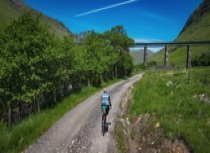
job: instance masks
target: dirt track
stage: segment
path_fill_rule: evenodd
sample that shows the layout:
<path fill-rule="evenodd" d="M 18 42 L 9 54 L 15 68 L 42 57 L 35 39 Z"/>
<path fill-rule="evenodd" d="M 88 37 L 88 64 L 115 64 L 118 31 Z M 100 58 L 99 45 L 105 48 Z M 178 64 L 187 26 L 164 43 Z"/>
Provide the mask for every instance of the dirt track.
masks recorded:
<path fill-rule="evenodd" d="M 112 100 L 112 108 L 109 115 L 109 120 L 112 124 L 109 128 L 109 132 L 102 136 L 101 131 L 101 121 L 100 102 L 100 98 L 102 91 L 95 94 L 87 99 L 72 110 L 68 112 L 58 121 L 42 136 L 24 152 L 29 153 L 57 153 L 86 152 L 101 153 L 112 152 L 116 152 L 116 149 L 113 138 L 113 133 L 114 129 L 115 119 L 118 109 L 119 104 L 128 88 L 135 82 L 141 78 L 142 74 L 139 74 L 129 79 L 119 82 L 107 88 Z"/>

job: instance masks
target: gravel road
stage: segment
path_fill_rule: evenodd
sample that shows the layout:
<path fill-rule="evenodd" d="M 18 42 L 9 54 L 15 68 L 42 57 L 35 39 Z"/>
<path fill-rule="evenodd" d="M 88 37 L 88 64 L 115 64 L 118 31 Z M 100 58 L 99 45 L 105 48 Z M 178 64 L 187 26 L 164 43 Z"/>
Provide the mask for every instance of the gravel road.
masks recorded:
<path fill-rule="evenodd" d="M 129 87 L 135 82 L 141 78 L 142 74 L 138 74 L 126 80 L 117 83 L 112 85 L 107 88 L 108 92 L 110 95 L 112 103 L 112 108 L 109 114 L 109 121 L 111 121 L 111 125 L 109 127 L 109 132 L 106 133 L 105 136 L 102 136 L 101 129 L 101 120 L 100 99 L 102 91 L 99 92 L 90 97 L 70 111 L 65 114 L 61 119 L 54 123 L 50 129 L 33 144 L 32 144 L 23 152 L 28 153 L 73 153 L 82 152 L 80 153 L 86 152 L 97 153 L 116 152 L 115 141 L 114 143 L 113 137 L 114 127 L 116 115 L 119 110 L 119 104 L 126 92 Z"/>

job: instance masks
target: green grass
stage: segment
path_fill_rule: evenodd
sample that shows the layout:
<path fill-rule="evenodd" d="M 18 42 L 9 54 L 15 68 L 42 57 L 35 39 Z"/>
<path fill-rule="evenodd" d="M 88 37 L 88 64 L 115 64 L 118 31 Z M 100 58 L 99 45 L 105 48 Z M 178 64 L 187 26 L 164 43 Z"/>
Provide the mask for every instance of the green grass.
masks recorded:
<path fill-rule="evenodd" d="M 52 124 L 60 118 L 67 112 L 73 108 L 87 98 L 96 92 L 107 86 L 116 82 L 120 80 L 114 79 L 116 80 L 109 81 L 108 83 L 104 83 L 101 88 L 87 87 L 82 89 L 82 91 L 78 93 L 76 93 L 65 99 L 61 102 L 54 108 L 52 109 L 44 110 L 40 113 L 35 115 L 30 116 L 20 123 L 12 126 L 10 130 L 5 123 L 0 122 L 0 152 L 5 153 L 15 153 L 23 151 L 27 147 L 32 143 L 40 136 L 48 130 L 52 125 Z"/>
<path fill-rule="evenodd" d="M 117 147 L 122 153 L 126 153 L 127 151 L 125 139 L 124 135 L 125 135 L 123 131 L 127 130 L 126 129 L 121 121 L 117 120 L 116 121 L 114 131 L 114 135 L 117 142 Z"/>
<path fill-rule="evenodd" d="M 144 113 L 156 114 L 158 122 L 160 122 L 161 127 L 163 127 L 165 135 L 168 139 L 173 140 L 181 138 L 184 138 L 189 145 L 195 153 L 206 153 L 210 151 L 210 104 L 205 103 L 200 101 L 198 97 L 199 95 L 204 94 L 210 97 L 210 66 L 205 68 L 198 68 L 189 70 L 175 71 L 161 71 L 147 72 L 139 82 L 135 84 L 134 95 L 134 102 L 130 108 L 131 118 Z M 188 76 L 190 73 L 190 77 Z"/>

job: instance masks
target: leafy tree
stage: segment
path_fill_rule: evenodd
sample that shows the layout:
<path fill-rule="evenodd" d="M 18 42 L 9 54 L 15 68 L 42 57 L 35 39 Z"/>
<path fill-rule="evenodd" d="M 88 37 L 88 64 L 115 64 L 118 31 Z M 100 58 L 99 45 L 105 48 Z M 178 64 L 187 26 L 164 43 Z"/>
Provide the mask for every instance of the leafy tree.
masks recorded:
<path fill-rule="evenodd" d="M 26 103 L 30 103 L 42 92 L 48 87 L 50 83 L 45 78 L 46 74 L 49 70 L 46 64 L 48 62 L 47 59 L 48 52 L 47 48 L 53 46 L 52 41 L 55 36 L 48 31 L 48 27 L 41 24 L 39 16 L 34 18 L 30 12 L 27 12 L 7 26 L 2 30 L 1 40 L 0 54 L 4 56 L 1 57 L 1 73 L 0 71 L 1 87 L 3 90 L 5 95 L 2 101 L 5 103 L 7 102 L 8 107 L 15 107 L 19 106 L 19 110 Z"/>
<path fill-rule="evenodd" d="M 113 46 L 115 50 L 118 54 L 118 59 L 115 65 L 115 75 L 118 77 L 124 77 L 125 75 L 129 75 L 132 70 L 133 66 L 132 61 L 130 55 L 125 53 L 125 52 L 129 52 L 129 47 L 133 45 L 134 41 L 128 37 L 126 32 L 123 27 L 124 26 L 115 26 L 117 27 L 113 27 L 111 30 L 104 33 L 105 36 L 107 41 L 109 42 L 111 46 Z M 127 64 L 125 63 L 128 62 Z M 131 64 L 128 64 L 129 63 Z M 128 66 L 129 65 L 131 66 Z"/>

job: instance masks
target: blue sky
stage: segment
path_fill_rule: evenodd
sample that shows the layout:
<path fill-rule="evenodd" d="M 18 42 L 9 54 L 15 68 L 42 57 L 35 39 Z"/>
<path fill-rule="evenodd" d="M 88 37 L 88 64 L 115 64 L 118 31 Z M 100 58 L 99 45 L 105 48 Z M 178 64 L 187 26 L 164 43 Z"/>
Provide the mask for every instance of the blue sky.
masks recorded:
<path fill-rule="evenodd" d="M 67 28 L 75 34 L 83 31 L 92 30 L 92 29 L 97 32 L 102 33 L 108 30 L 117 25 L 122 25 L 127 32 L 128 36 L 136 40 L 145 41 L 172 41 L 176 38 L 190 16 L 203 0 L 22 0 L 27 4 L 33 8 L 51 17 L 55 18 L 64 23 Z"/>

